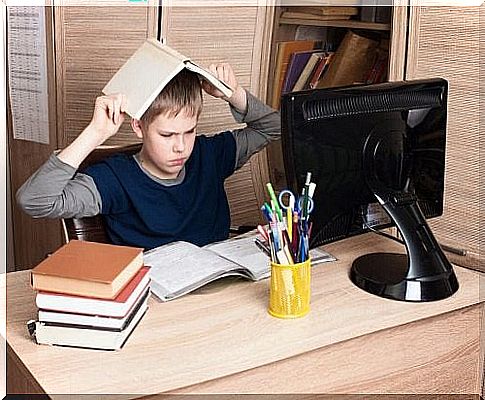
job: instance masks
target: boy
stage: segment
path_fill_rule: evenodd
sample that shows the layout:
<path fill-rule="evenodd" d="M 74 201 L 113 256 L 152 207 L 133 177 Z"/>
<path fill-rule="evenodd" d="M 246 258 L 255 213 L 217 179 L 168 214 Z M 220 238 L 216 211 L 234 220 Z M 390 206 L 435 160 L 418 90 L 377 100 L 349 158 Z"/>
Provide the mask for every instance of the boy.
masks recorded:
<path fill-rule="evenodd" d="M 78 173 L 77 168 L 90 152 L 116 133 L 123 122 L 126 100 L 123 94 L 97 97 L 92 120 L 82 133 L 67 147 L 58 154 L 54 155 L 29 178 L 17 192 L 17 200 L 24 211 L 34 217 L 63 218 L 103 215 L 109 237 L 113 243 L 150 249 L 176 240 L 185 240 L 200 246 L 228 238 L 230 222 L 229 208 L 223 182 L 251 156 L 280 135 L 280 118 L 278 113 L 260 102 L 240 86 L 229 64 L 210 65 L 210 71 L 233 88 L 233 95 L 229 98 L 205 82 L 201 84 L 198 75 L 185 70 L 180 73 L 165 87 L 140 120 L 132 120 L 131 125 L 135 135 L 143 141 L 142 150 L 134 156 L 116 155 Z M 202 107 L 202 88 L 209 94 L 227 101 L 236 120 L 247 123 L 246 128 L 221 133 L 212 137 L 196 136 L 197 123 Z"/>

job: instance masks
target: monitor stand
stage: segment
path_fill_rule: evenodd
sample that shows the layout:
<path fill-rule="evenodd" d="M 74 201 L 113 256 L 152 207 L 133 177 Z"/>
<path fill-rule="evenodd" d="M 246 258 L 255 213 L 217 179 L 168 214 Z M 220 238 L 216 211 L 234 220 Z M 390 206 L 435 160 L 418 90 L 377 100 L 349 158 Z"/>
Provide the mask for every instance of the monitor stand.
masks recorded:
<path fill-rule="evenodd" d="M 404 192 L 387 192 L 384 199 L 376 194 L 377 198 L 393 220 L 400 231 L 405 242 L 407 254 L 381 253 L 367 254 L 356 259 L 352 266 L 350 276 L 352 281 L 359 287 L 368 292 L 379 296 L 397 300 L 419 302 L 439 300 L 450 296 L 457 291 L 459 285 L 451 264 L 447 259 L 427 224 L 414 195 Z"/>

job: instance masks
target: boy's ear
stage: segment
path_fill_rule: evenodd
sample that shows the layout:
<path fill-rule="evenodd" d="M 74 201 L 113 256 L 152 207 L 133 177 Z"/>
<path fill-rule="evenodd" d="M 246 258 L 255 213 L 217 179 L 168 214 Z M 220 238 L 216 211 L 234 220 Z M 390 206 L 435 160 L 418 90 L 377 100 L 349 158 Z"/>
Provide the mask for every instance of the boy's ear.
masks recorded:
<path fill-rule="evenodd" d="M 133 131 L 138 138 L 142 139 L 143 137 L 143 133 L 141 123 L 141 121 L 133 118 L 131 120 L 131 126 Z"/>

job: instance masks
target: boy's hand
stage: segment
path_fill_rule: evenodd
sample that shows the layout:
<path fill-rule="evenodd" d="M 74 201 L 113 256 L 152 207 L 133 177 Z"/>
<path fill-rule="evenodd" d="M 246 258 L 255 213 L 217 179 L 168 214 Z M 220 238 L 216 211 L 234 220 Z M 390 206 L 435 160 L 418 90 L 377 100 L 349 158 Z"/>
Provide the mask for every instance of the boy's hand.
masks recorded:
<path fill-rule="evenodd" d="M 58 158 L 65 163 L 70 165 L 75 168 L 79 167 L 83 160 L 87 157 L 90 152 L 103 143 L 117 132 L 124 120 L 124 113 L 126 105 L 126 96 L 119 94 L 115 95 L 101 96 L 96 99 L 95 106 L 92 119 L 90 123 L 73 142 L 58 154 Z"/>
<path fill-rule="evenodd" d="M 116 95 L 102 96 L 97 97 L 92 119 L 89 125 L 91 131 L 95 131 L 100 137 L 101 143 L 117 133 L 125 118 L 124 114 L 126 105 L 126 96 L 117 93 Z"/>
<path fill-rule="evenodd" d="M 202 81 L 202 86 L 205 91 L 212 96 L 226 100 L 241 113 L 245 113 L 247 109 L 247 99 L 245 90 L 239 85 L 234 72 L 230 64 L 226 63 L 221 63 L 217 64 L 212 64 L 209 66 L 209 70 L 214 76 L 228 84 L 233 90 L 233 95 L 229 98 L 225 97 L 220 91 L 206 81 Z"/>

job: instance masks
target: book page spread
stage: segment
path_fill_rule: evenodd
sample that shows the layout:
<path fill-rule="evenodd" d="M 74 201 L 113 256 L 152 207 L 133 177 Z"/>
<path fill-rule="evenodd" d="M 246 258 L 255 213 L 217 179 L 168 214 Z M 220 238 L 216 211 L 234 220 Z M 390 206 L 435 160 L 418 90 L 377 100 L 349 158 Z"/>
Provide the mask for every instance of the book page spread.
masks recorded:
<path fill-rule="evenodd" d="M 168 300 L 172 299 L 196 289 L 213 280 L 231 274 L 241 274 L 236 264 L 209 251 L 187 242 L 180 241 L 172 243 L 147 251 L 144 255 L 144 259 L 145 265 L 151 266 L 150 274 L 151 276 L 151 289 L 154 294 L 162 300 Z"/>
<path fill-rule="evenodd" d="M 256 246 L 254 242 L 255 236 L 249 236 L 251 237 L 246 237 L 230 239 L 226 241 L 218 242 L 204 246 L 205 249 L 208 249 L 216 253 L 222 257 L 226 258 L 240 265 L 248 270 L 253 280 L 257 280 L 270 276 L 270 262 L 269 257 Z"/>
<path fill-rule="evenodd" d="M 144 264 L 151 267 L 150 271 L 151 281 L 151 290 L 160 300 L 165 301 L 174 299 L 190 292 L 208 283 L 220 278 L 232 275 L 242 276 L 255 281 L 270 277 L 271 272 L 270 261 L 268 256 L 256 246 L 255 241 L 256 235 L 250 235 L 214 243 L 202 247 L 183 241 L 174 242 L 148 251 L 144 253 Z M 320 249 L 313 249 L 309 251 L 312 258 L 312 266 L 322 262 L 334 261 L 335 257 Z"/>

